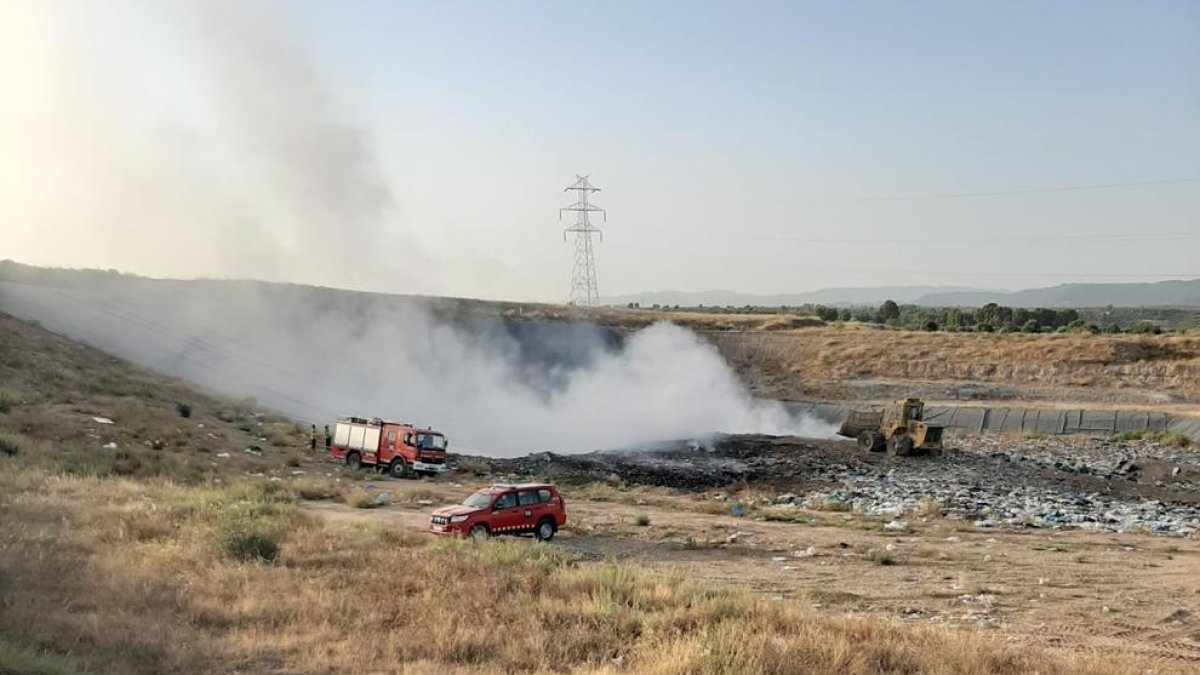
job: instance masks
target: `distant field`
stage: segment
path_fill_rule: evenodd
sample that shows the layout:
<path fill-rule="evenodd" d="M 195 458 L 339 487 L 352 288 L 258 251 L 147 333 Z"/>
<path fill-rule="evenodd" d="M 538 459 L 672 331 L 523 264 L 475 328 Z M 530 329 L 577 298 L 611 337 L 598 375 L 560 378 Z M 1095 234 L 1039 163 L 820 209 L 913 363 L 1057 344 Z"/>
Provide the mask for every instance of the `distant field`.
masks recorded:
<path fill-rule="evenodd" d="M 857 325 L 846 325 L 778 332 L 708 333 L 708 337 L 759 395 L 780 398 L 801 398 L 813 395 L 838 397 L 842 384 L 877 379 L 945 382 L 969 384 L 992 383 L 1029 387 L 1088 388 L 1117 391 L 1127 389 L 1147 390 L 1194 401 L 1200 397 L 1200 334 L 1148 336 L 1120 335 L 932 333 L 880 329 Z"/>

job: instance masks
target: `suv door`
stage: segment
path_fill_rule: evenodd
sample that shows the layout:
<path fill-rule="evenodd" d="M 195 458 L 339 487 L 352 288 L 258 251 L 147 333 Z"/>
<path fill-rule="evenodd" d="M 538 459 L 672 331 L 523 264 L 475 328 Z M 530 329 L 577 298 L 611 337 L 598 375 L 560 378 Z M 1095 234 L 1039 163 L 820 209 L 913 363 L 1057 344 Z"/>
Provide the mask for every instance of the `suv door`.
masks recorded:
<path fill-rule="evenodd" d="M 525 529 L 531 531 L 535 528 L 538 521 L 548 512 L 547 504 L 540 499 L 539 490 L 534 489 L 520 491 L 518 495 L 518 502 L 522 517 Z"/>
<path fill-rule="evenodd" d="M 489 522 L 491 531 L 496 534 L 517 532 L 523 527 L 525 520 L 522 509 L 518 503 L 517 494 L 514 490 L 500 494 L 493 503 L 492 512 Z"/>

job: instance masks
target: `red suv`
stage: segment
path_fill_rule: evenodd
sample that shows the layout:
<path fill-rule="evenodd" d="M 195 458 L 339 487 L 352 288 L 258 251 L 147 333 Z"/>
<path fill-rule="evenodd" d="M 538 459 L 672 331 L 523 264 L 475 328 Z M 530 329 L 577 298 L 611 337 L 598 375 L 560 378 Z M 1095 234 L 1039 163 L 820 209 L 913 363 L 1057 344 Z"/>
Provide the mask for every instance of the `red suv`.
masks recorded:
<path fill-rule="evenodd" d="M 481 538 L 495 535 L 532 533 L 538 540 L 547 541 L 552 539 L 557 530 L 566 523 L 565 503 L 556 486 L 549 484 L 528 484 L 516 485 L 499 484 L 477 491 L 458 505 L 440 508 L 431 515 L 430 531 L 437 534 Z"/>

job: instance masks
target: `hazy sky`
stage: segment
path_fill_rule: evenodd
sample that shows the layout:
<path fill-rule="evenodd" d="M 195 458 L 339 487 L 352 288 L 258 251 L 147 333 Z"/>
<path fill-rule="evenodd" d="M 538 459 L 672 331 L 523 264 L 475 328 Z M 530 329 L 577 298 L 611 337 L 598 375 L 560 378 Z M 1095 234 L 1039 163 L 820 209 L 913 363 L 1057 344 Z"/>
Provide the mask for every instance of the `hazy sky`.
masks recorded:
<path fill-rule="evenodd" d="M 573 252 L 556 217 L 576 172 L 589 174 L 610 217 L 597 255 L 602 295 L 668 289 L 788 292 L 831 286 L 934 283 L 999 288 L 1200 275 L 1200 181 L 961 198 L 867 199 L 1200 179 L 1200 3 L 1194 2 L 507 2 L 71 3 L 6 0 L 0 8 L 0 257 L 38 264 L 113 268 L 159 276 L 239 276 L 382 290 L 558 301 L 566 298 Z"/>

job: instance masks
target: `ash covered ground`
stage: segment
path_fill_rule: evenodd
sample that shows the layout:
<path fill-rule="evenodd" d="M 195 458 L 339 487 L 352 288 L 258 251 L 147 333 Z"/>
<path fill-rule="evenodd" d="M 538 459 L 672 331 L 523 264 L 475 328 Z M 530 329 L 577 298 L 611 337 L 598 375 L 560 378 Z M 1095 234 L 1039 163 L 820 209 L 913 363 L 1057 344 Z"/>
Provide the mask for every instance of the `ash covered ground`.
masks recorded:
<path fill-rule="evenodd" d="M 984 435 L 956 438 L 941 455 L 897 458 L 865 452 L 849 441 L 825 441 L 788 437 L 748 435 L 717 437 L 704 442 L 682 441 L 638 449 L 570 455 L 540 453 L 515 459 L 468 458 L 472 462 L 489 464 L 493 474 L 514 480 L 545 479 L 570 484 L 598 481 L 716 492 L 715 498 L 733 498 L 724 493 L 742 485 L 752 487 L 760 500 L 789 508 L 821 508 L 833 503 L 870 515 L 898 518 L 924 504 L 936 503 L 948 517 L 971 520 L 980 526 L 1017 526 L 1037 528 L 1073 528 L 1120 532 L 1134 531 L 1188 536 L 1200 529 L 1200 452 L 1147 441 L 1124 442 L 1073 437 L 1013 438 Z"/>

